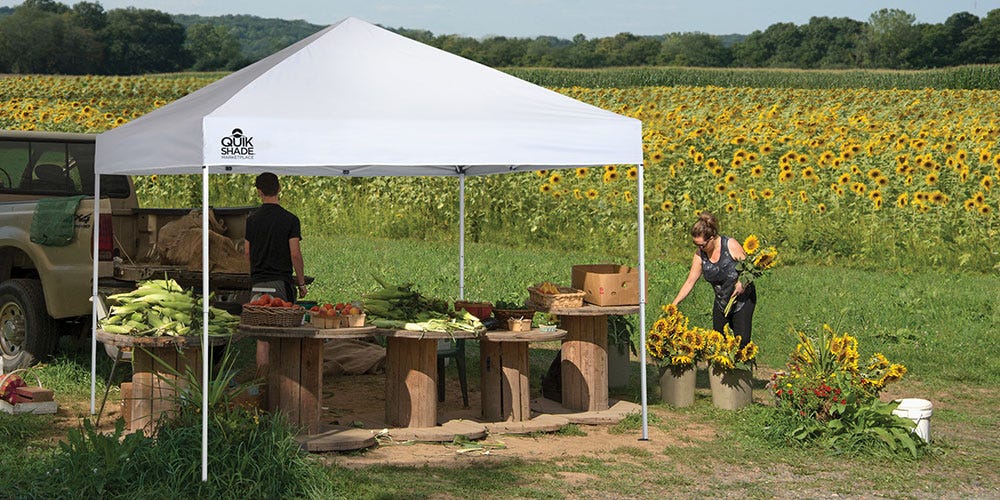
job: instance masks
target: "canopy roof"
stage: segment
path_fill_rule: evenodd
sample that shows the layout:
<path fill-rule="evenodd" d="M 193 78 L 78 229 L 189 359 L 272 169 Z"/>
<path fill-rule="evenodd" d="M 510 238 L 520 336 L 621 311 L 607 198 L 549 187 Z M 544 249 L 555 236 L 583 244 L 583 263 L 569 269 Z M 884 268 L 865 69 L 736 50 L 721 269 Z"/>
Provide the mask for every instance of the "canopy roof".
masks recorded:
<path fill-rule="evenodd" d="M 165 174 L 198 172 L 202 166 L 227 167 L 224 171 L 252 173 L 266 170 L 289 175 L 412 176 L 435 175 L 477 175 L 515 171 L 607 164 L 637 164 L 642 161 L 641 122 L 597 108 L 455 55 L 406 38 L 356 18 L 347 18 L 262 60 L 144 116 L 97 136 L 96 167 L 99 173 Z"/>

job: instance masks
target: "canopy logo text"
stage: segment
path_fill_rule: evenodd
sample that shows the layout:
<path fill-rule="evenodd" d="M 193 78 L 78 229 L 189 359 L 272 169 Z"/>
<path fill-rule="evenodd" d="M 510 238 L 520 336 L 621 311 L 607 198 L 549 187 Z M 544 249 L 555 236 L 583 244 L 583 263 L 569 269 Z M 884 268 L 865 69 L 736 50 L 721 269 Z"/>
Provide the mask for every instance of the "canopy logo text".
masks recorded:
<path fill-rule="evenodd" d="M 220 151 L 222 159 L 237 159 L 241 160 L 254 159 L 253 137 L 244 135 L 242 130 L 238 128 L 234 128 L 230 136 L 221 137 L 221 149 Z"/>

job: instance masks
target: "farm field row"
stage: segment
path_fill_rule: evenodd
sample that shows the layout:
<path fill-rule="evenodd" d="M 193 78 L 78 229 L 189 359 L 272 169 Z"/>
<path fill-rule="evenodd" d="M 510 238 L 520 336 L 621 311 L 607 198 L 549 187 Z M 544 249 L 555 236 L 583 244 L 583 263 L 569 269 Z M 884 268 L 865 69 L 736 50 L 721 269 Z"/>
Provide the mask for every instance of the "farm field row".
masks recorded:
<path fill-rule="evenodd" d="M 698 87 L 556 88 L 558 92 L 643 121 L 648 253 L 671 258 L 686 254 L 685 231 L 697 210 L 718 212 L 727 233 L 742 237 L 753 231 L 779 247 L 787 261 L 878 268 L 911 269 L 927 267 L 991 272 L 1000 260 L 996 236 L 1000 222 L 1000 192 L 994 189 L 1000 177 L 1000 95 L 992 90 L 942 90 L 794 89 Z M 620 257 L 634 255 L 636 222 L 638 168 L 626 165 L 596 165 L 590 168 L 475 178 L 467 183 L 469 238 L 474 241 L 502 241 L 512 244 L 598 250 Z M 449 238 L 457 231 L 457 183 L 452 179 L 405 178 L 385 179 L 295 178 L 286 182 L 284 202 L 303 217 L 305 227 L 336 227 L 339 234 L 361 231 L 384 237 Z M 183 74 L 137 77 L 8 77 L 0 79 L 0 128 L 100 132 L 129 121 L 215 80 L 220 74 Z M 150 206 L 183 205 L 198 197 L 196 180 L 177 176 L 138 178 L 142 201 Z M 245 176 L 216 176 L 211 187 L 214 205 L 242 205 L 256 202 Z"/>

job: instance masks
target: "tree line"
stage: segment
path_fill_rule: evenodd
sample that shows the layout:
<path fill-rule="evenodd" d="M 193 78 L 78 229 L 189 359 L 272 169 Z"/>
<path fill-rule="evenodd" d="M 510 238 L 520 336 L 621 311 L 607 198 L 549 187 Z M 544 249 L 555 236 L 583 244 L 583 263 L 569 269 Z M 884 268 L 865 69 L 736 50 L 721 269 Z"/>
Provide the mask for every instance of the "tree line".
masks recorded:
<path fill-rule="evenodd" d="M 389 28 L 400 34 L 493 67 L 593 68 L 631 66 L 746 67 L 821 69 L 921 69 L 973 64 L 1000 63 L 1000 9 L 993 9 L 982 18 L 967 12 L 956 13 L 940 24 L 916 23 L 915 16 L 900 9 L 880 9 L 863 22 L 844 17 L 812 17 L 807 24 L 777 23 L 747 35 L 716 36 L 703 33 L 672 33 L 656 36 L 640 36 L 627 33 L 590 39 L 581 34 L 569 40 L 551 36 L 526 38 L 496 36 L 479 39 L 454 35 L 437 35 L 425 30 Z M 100 3 L 84 1 L 70 6 L 54 0 L 26 0 L 18 6 L 0 8 L 0 72 L 59 74 L 137 74 L 158 72 L 236 70 L 323 28 L 303 21 L 288 21 L 247 16 L 206 17 L 189 15 L 170 15 L 156 10 L 131 8 L 104 10 Z"/>

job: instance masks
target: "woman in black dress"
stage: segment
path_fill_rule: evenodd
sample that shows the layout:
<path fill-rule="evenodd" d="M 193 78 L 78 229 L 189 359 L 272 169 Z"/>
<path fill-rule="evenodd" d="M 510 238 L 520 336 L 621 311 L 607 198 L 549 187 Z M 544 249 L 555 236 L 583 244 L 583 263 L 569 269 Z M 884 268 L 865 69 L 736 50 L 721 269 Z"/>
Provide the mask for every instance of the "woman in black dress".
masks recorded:
<path fill-rule="evenodd" d="M 701 212 L 698 219 L 691 229 L 692 241 L 696 248 L 693 257 L 688 277 L 672 302 L 675 306 L 686 298 L 699 278 L 703 276 L 713 287 L 715 295 L 713 306 L 713 330 L 724 332 L 724 326 L 728 323 L 734 335 L 741 337 L 740 349 L 751 340 L 752 318 L 756 302 L 756 292 L 753 282 L 746 287 L 738 280 L 737 262 L 745 259 L 747 255 L 739 241 L 729 237 L 719 235 L 718 221 L 710 212 Z M 736 300 L 727 317 L 724 312 L 729 301 L 735 294 Z"/>

